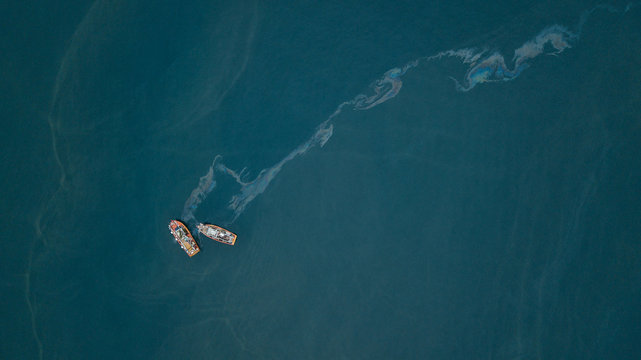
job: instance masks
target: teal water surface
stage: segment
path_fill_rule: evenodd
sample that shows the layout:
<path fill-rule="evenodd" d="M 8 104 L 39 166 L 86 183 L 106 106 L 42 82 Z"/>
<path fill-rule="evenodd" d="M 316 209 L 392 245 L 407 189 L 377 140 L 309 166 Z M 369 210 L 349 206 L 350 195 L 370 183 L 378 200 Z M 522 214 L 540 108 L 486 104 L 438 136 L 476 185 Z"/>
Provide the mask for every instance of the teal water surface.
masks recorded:
<path fill-rule="evenodd" d="M 35 2 L 7 6 L 4 51 L 3 199 L 2 269 L 4 281 L 0 354 L 2 358 L 303 359 L 638 359 L 641 355 L 641 243 L 641 70 L 641 4 L 565 1 L 550 5 L 537 2 L 248 2 L 99 1 L 56 4 Z M 234 247 L 197 237 L 203 251 L 191 259 L 174 242 L 166 226 L 177 217 L 194 229 L 197 222 L 220 224 L 239 235 Z"/>

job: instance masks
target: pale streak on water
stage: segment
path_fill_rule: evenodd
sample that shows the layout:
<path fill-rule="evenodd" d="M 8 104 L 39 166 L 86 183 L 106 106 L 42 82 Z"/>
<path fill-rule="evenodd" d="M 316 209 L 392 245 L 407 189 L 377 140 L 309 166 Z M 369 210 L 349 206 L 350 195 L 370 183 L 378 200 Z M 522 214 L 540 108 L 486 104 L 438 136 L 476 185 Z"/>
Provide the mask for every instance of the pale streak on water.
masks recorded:
<path fill-rule="evenodd" d="M 514 51 L 511 69 L 506 63 L 505 56 L 498 52 L 482 57 L 487 53 L 486 49 L 469 48 L 445 50 L 433 55 L 413 60 L 400 67 L 391 68 L 369 86 L 373 95 L 359 94 L 352 99 L 341 103 L 331 115 L 318 126 L 314 134 L 272 167 L 263 169 L 259 173 L 252 181 L 243 181 L 242 176 L 245 169 L 239 173 L 231 169 L 221 161 L 222 155 L 216 156 L 206 175 L 201 178 L 198 185 L 185 202 L 182 218 L 187 221 L 196 220 L 195 213 L 199 205 L 216 186 L 215 172 L 232 177 L 240 187 L 239 193 L 233 194 L 227 205 L 233 212 L 233 217 L 226 225 L 233 223 L 256 197 L 264 192 L 286 163 L 305 153 L 316 146 L 323 147 L 332 135 L 334 126 L 330 122 L 340 114 L 345 106 L 352 106 L 352 110 L 368 110 L 393 98 L 399 93 L 402 87 L 402 77 L 411 69 L 425 63 L 448 58 L 455 58 L 469 67 L 460 83 L 455 77 L 450 77 L 455 83 L 456 89 L 461 92 L 466 92 L 483 83 L 512 81 L 531 65 L 529 61 L 543 54 L 550 55 L 559 55 L 579 40 L 584 25 L 595 11 L 602 10 L 613 13 L 626 12 L 640 4 L 631 2 L 622 10 L 609 5 L 598 5 L 582 14 L 574 32 L 563 26 L 555 24 L 547 27 Z M 546 47 L 551 47 L 552 51 L 545 51 Z"/>

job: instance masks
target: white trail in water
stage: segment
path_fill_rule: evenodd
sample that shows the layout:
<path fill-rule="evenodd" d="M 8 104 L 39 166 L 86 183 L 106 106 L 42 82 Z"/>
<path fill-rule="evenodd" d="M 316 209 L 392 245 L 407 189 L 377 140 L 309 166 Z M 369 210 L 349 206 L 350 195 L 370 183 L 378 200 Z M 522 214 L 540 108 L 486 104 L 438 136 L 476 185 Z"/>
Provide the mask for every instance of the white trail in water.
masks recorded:
<path fill-rule="evenodd" d="M 457 59 L 469 67 L 461 80 L 451 77 L 458 91 L 466 92 L 483 83 L 514 81 L 522 72 L 531 66 L 529 62 L 541 55 L 558 55 L 571 48 L 573 44 L 579 40 L 583 27 L 595 11 L 602 10 L 613 13 L 626 12 L 633 8 L 637 7 L 640 3 L 630 3 L 622 10 L 609 5 L 599 5 L 583 13 L 574 32 L 561 25 L 550 25 L 515 50 L 510 62 L 513 66 L 509 67 L 504 55 L 498 52 L 489 53 L 486 49 L 465 48 L 442 51 L 436 54 L 413 60 L 402 66 L 390 69 L 370 85 L 371 95 L 359 94 L 352 99 L 341 103 L 331 115 L 318 126 L 314 134 L 272 167 L 262 169 L 252 181 L 242 181 L 242 175 L 245 169 L 239 173 L 231 169 L 222 162 L 222 155 L 217 155 L 207 174 L 200 179 L 199 183 L 185 203 L 182 215 L 183 219 L 196 221 L 195 212 L 200 204 L 216 186 L 215 173 L 231 176 L 240 187 L 239 192 L 232 196 L 227 205 L 233 212 L 233 217 L 226 225 L 233 223 L 253 200 L 265 191 L 270 183 L 286 163 L 305 153 L 316 146 L 323 147 L 332 135 L 333 129 L 332 120 L 342 113 L 345 106 L 350 106 L 354 110 L 368 110 L 393 98 L 400 92 L 403 84 L 401 78 L 411 69 L 421 64 L 448 58 Z"/>

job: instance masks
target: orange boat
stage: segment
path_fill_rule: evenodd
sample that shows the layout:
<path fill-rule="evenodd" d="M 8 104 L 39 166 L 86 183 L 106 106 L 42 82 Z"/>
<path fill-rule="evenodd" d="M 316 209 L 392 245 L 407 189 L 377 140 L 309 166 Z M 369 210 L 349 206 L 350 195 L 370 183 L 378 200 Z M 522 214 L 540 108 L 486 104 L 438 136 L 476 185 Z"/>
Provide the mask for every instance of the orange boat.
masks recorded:
<path fill-rule="evenodd" d="M 219 227 L 215 225 L 208 224 L 204 224 L 200 223 L 197 227 L 200 233 L 212 239 L 228 245 L 234 245 L 235 241 L 236 241 L 237 235 L 223 228 Z"/>
<path fill-rule="evenodd" d="M 171 220 L 169 226 L 170 231 L 183 250 L 191 257 L 196 254 L 200 251 L 199 247 L 186 226 L 181 222 L 177 220 Z"/>

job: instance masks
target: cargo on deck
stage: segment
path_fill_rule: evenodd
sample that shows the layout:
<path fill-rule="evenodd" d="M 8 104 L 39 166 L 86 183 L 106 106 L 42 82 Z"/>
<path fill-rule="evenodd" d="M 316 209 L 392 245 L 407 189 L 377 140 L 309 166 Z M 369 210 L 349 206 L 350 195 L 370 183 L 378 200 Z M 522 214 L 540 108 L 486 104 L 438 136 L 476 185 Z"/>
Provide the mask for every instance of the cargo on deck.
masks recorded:
<path fill-rule="evenodd" d="M 200 251 L 199 247 L 186 226 L 181 222 L 177 220 L 171 220 L 169 226 L 170 231 L 183 250 L 191 257 L 196 254 Z"/>
<path fill-rule="evenodd" d="M 212 239 L 228 245 L 234 245 L 237 235 L 223 228 L 210 224 L 204 224 L 200 223 L 197 227 L 200 233 Z"/>

